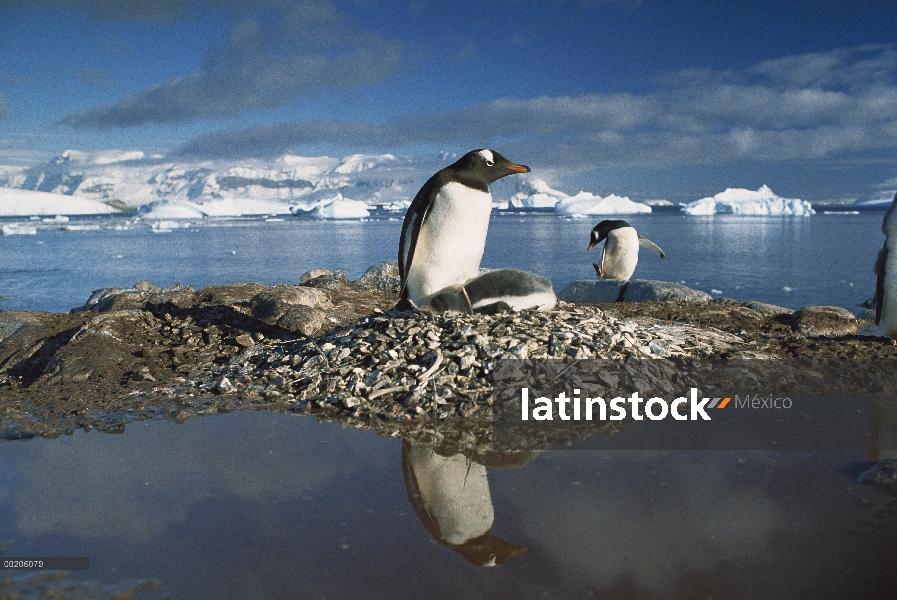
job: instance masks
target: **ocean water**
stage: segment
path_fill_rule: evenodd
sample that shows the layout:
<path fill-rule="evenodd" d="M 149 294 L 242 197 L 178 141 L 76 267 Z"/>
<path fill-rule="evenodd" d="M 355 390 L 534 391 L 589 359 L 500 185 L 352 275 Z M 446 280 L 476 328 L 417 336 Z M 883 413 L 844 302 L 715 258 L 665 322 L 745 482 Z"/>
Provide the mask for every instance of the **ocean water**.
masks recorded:
<path fill-rule="evenodd" d="M 525 552 L 492 569 L 473 565 L 460 550 L 439 543 L 412 501 L 404 470 L 402 441 L 303 417 L 247 411 L 192 419 L 183 424 L 161 421 L 130 423 L 120 436 L 94 432 L 0 444 L 0 536 L 4 557 L 88 557 L 90 570 L 70 572 L 69 579 L 96 582 L 122 590 L 140 580 L 155 579 L 160 588 L 136 598 L 210 599 L 281 598 L 765 598 L 892 598 L 897 584 L 895 526 L 882 507 L 892 495 L 854 482 L 864 452 L 724 452 L 548 451 L 512 468 L 486 466 L 486 493 L 475 498 L 443 488 L 441 501 L 462 511 L 492 510 L 491 534 Z M 461 461 L 452 463 L 474 474 L 479 466 Z M 40 574 L 5 571 L 4 576 L 28 577 Z"/>
<path fill-rule="evenodd" d="M 373 263 L 396 259 L 402 214 L 381 213 L 366 221 L 320 221 L 255 217 L 201 220 L 172 223 L 115 218 L 73 218 L 67 223 L 32 222 L 38 229 L 37 235 L 0 236 L 0 309 L 65 311 L 83 304 L 93 290 L 106 287 L 128 287 L 143 279 L 163 287 L 180 282 L 196 287 L 239 282 L 296 283 L 303 272 L 318 267 L 344 270 L 349 278 L 357 278 Z M 677 281 L 720 297 L 769 302 L 794 309 L 809 305 L 837 305 L 853 310 L 874 294 L 873 264 L 884 239 L 881 229 L 882 211 L 821 214 L 809 217 L 691 217 L 672 210 L 628 217 L 629 222 L 666 252 L 665 260 L 643 249 L 634 278 Z M 586 252 L 590 231 L 600 218 L 571 219 L 543 213 L 495 212 L 492 218 L 482 267 L 520 268 L 548 277 L 558 292 L 575 279 L 595 279 L 592 263 L 600 261 L 600 248 Z"/>

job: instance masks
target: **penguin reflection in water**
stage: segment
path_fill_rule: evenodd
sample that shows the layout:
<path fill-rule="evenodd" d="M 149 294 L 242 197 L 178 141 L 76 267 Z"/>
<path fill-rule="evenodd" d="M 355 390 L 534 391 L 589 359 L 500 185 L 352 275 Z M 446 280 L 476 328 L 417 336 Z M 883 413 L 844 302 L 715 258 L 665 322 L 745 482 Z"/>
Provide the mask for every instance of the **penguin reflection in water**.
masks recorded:
<path fill-rule="evenodd" d="M 470 151 L 456 162 L 433 175 L 424 185 L 411 203 L 404 220 L 399 244 L 398 263 L 401 280 L 401 299 L 396 308 L 407 309 L 428 304 L 431 297 L 448 286 L 460 285 L 478 276 L 492 208 L 492 199 L 488 185 L 503 177 L 530 171 L 529 167 L 512 163 L 498 153 L 487 149 Z"/>
<path fill-rule="evenodd" d="M 405 440 L 402 446 L 402 467 L 408 495 L 415 512 L 435 540 L 457 552 L 474 565 L 488 567 L 502 565 L 510 557 L 522 555 L 530 550 L 525 546 L 517 546 L 495 536 L 491 530 L 494 519 L 494 512 L 485 465 L 474 462 L 462 454 L 446 457 L 437 453 L 433 448 L 415 445 Z"/>
<path fill-rule="evenodd" d="M 882 228 L 886 238 L 884 245 L 880 252 L 875 266 L 876 276 L 876 284 L 875 305 L 876 317 L 875 321 L 892 340 L 897 340 L 897 209 L 897 193 L 894 200 L 888 209 L 883 220 Z"/>

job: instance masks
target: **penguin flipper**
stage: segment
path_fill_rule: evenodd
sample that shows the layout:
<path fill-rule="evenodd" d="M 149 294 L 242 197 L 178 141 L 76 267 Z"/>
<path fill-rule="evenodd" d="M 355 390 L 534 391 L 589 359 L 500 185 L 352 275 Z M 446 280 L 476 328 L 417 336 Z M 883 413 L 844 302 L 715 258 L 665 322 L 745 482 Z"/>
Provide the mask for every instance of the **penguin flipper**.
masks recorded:
<path fill-rule="evenodd" d="M 661 248 L 648 239 L 638 234 L 639 246 L 649 249 L 662 258 L 665 258 L 665 254 Z"/>
<path fill-rule="evenodd" d="M 441 183 L 440 172 L 429 179 L 415 197 L 408 209 L 403 224 L 400 240 L 398 258 L 398 264 L 401 281 L 400 288 L 400 294 L 403 299 L 408 296 L 407 282 L 420 231 L 430 208 L 430 204 L 427 200 L 433 188 L 438 187 Z"/>
<path fill-rule="evenodd" d="M 601 268 L 598 264 L 593 263 L 593 266 L 598 277 L 603 279 L 603 276 Z"/>
<path fill-rule="evenodd" d="M 884 284 L 888 251 L 886 243 L 880 251 L 875 264 L 876 280 L 875 305 L 875 323 L 880 324 L 884 301 Z"/>

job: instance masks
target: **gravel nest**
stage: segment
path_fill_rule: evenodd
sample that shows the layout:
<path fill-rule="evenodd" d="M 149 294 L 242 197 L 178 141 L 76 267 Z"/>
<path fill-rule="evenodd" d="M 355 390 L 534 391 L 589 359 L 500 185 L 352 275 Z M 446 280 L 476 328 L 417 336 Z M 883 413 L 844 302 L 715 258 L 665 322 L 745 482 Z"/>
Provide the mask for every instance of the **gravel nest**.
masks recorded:
<path fill-rule="evenodd" d="M 425 312 L 390 314 L 379 312 L 314 339 L 254 345 L 230 360 L 229 364 L 214 373 L 214 377 L 199 386 L 203 391 L 297 405 L 309 412 L 338 413 L 349 417 L 395 420 L 443 420 L 455 417 L 492 419 L 493 372 L 496 360 L 549 358 L 581 360 L 597 358 L 628 360 L 680 357 L 708 358 L 727 350 L 742 340 L 721 331 L 684 324 L 642 323 L 614 318 L 596 307 L 567 305 L 567 309 L 548 312 L 527 311 L 494 315 L 450 315 Z"/>

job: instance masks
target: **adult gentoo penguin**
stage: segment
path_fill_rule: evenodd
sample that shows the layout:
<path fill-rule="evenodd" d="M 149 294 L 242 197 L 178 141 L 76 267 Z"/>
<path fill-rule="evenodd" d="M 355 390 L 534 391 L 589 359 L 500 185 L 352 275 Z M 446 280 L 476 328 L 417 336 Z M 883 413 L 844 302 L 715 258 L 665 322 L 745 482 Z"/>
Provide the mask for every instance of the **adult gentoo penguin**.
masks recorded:
<path fill-rule="evenodd" d="M 646 238 L 640 236 L 632 226 L 623 220 L 603 220 L 592 229 L 588 250 L 606 239 L 600 264 L 593 264 L 598 276 L 603 279 L 626 280 L 630 279 L 635 270 L 638 260 L 639 247 L 646 247 L 662 258 L 666 256 L 658 246 Z"/>
<path fill-rule="evenodd" d="M 875 300 L 876 322 L 892 340 L 897 340 L 897 209 L 897 193 L 894 200 L 888 209 L 883 220 L 882 229 L 886 237 L 885 243 L 878 256 L 875 267 L 876 273 L 876 289 Z"/>
<path fill-rule="evenodd" d="M 512 163 L 496 152 L 486 149 L 470 151 L 456 162 L 433 175 L 419 191 L 408 209 L 403 224 L 399 247 L 398 262 L 401 279 L 401 299 L 399 307 L 408 307 L 410 303 L 420 306 L 426 305 L 432 295 L 451 285 L 462 284 L 478 275 L 479 266 L 484 250 L 492 204 L 489 184 L 508 175 L 530 172 L 529 167 Z"/>

